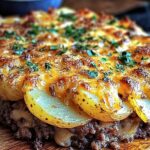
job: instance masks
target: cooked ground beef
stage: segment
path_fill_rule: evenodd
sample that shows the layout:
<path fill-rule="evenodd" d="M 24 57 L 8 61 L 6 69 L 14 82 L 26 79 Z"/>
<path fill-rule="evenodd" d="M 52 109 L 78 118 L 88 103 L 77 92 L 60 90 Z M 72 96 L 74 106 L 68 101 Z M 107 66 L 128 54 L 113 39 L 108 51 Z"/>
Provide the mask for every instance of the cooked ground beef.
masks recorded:
<path fill-rule="evenodd" d="M 104 147 L 108 147 L 116 150 L 120 149 L 119 142 L 124 141 L 131 141 L 135 138 L 145 138 L 150 136 L 150 126 L 149 124 L 145 124 L 139 120 L 135 114 L 132 114 L 127 120 L 119 122 L 109 123 L 106 124 L 96 120 L 93 120 L 87 124 L 83 126 L 70 129 L 69 130 L 73 135 L 71 138 L 71 144 L 69 149 L 72 150 L 77 149 L 82 150 L 86 150 L 90 149 L 95 150 L 99 150 Z M 26 140 L 32 143 L 35 149 L 38 150 L 42 149 L 43 142 L 47 141 L 51 141 L 54 140 L 55 132 L 55 128 L 52 126 L 44 123 L 39 120 L 30 113 L 29 112 L 26 107 L 23 101 L 18 102 L 14 102 L 0 101 L 0 123 L 10 128 L 14 134 L 17 139 L 21 139 Z M 137 129 L 134 135 L 127 135 L 123 134 L 122 129 L 126 129 L 127 128 L 122 125 L 125 124 L 126 126 L 126 122 L 133 122 L 133 120 L 138 120 L 139 126 L 138 124 Z M 19 116 L 21 115 L 22 117 Z"/>

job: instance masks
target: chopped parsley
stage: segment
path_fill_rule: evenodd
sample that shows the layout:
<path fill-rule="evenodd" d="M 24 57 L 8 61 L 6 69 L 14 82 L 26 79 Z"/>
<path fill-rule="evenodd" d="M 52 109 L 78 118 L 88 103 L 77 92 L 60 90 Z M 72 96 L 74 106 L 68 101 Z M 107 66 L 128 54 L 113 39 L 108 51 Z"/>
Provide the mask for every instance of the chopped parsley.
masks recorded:
<path fill-rule="evenodd" d="M 79 38 L 83 37 L 81 36 L 86 33 L 86 29 L 82 27 L 80 28 L 75 28 L 72 24 L 71 26 L 67 26 L 65 29 L 64 36 L 70 38 L 72 38 L 77 41 L 81 39 Z"/>
<path fill-rule="evenodd" d="M 32 39 L 31 43 L 34 45 L 37 44 L 37 40 L 36 39 Z"/>
<path fill-rule="evenodd" d="M 76 17 L 74 13 L 65 13 L 61 12 L 58 19 L 60 21 L 66 21 L 64 20 L 75 21 L 77 19 L 77 15 Z"/>
<path fill-rule="evenodd" d="M 107 56 L 110 57 L 112 56 L 112 53 L 108 53 Z"/>
<path fill-rule="evenodd" d="M 91 49 L 94 49 L 98 47 L 94 45 L 95 46 L 87 44 L 76 43 L 74 46 L 74 47 L 77 51 L 84 50 L 85 50 L 89 57 L 90 56 L 97 56 L 97 54 Z"/>
<path fill-rule="evenodd" d="M 148 57 L 144 57 L 142 56 L 141 60 L 144 60 L 145 61 L 149 59 Z"/>
<path fill-rule="evenodd" d="M 62 45 L 60 48 L 60 51 L 58 51 L 57 55 L 61 55 L 67 52 L 68 48 Z"/>
<path fill-rule="evenodd" d="M 115 18 L 107 22 L 108 25 L 112 25 L 116 23 L 117 21 L 117 19 Z"/>
<path fill-rule="evenodd" d="M 48 72 L 51 68 L 51 67 L 50 63 L 45 63 L 45 68 Z"/>
<path fill-rule="evenodd" d="M 96 22 L 97 20 L 97 16 L 95 15 L 93 15 L 91 19 Z"/>
<path fill-rule="evenodd" d="M 16 43 L 15 43 L 12 48 L 14 53 L 18 55 L 22 55 L 22 54 L 25 50 L 25 49 L 22 44 Z"/>
<path fill-rule="evenodd" d="M 113 40 L 112 41 L 107 39 L 106 37 L 100 36 L 99 37 L 103 42 L 107 42 L 108 43 L 116 48 L 120 47 L 119 46 L 119 43 L 117 41 Z"/>
<path fill-rule="evenodd" d="M 100 39 L 104 42 L 108 42 L 107 38 L 103 36 L 99 36 Z"/>
<path fill-rule="evenodd" d="M 50 46 L 50 50 L 55 51 L 59 51 L 55 54 L 57 55 L 61 55 L 67 52 L 68 48 L 61 44 L 57 45 L 52 45 Z"/>
<path fill-rule="evenodd" d="M 60 45 L 52 45 L 49 47 L 51 48 L 49 49 L 54 51 L 59 49 L 60 47 Z"/>
<path fill-rule="evenodd" d="M 79 41 L 81 42 L 90 41 L 94 40 L 94 37 L 90 36 L 86 37 L 80 37 Z"/>
<path fill-rule="evenodd" d="M 126 27 L 122 25 L 118 25 L 117 27 L 121 29 L 126 29 Z"/>
<path fill-rule="evenodd" d="M 111 46 L 112 45 L 116 48 L 120 47 L 119 46 L 119 43 L 113 40 L 111 41 L 110 42 Z"/>
<path fill-rule="evenodd" d="M 58 28 L 57 30 L 54 24 L 52 24 L 51 23 L 50 28 L 48 28 L 44 29 L 48 32 L 55 34 L 58 32 Z"/>
<path fill-rule="evenodd" d="M 116 71 L 119 72 L 124 72 L 125 68 L 124 69 L 124 65 L 117 63 L 116 66 Z"/>
<path fill-rule="evenodd" d="M 85 44 L 77 43 L 73 46 L 78 50 L 86 50 L 91 49 L 90 45 L 89 44 Z"/>
<path fill-rule="evenodd" d="M 31 24 L 31 30 L 28 31 L 28 35 L 35 36 L 44 31 L 45 31 L 45 28 L 44 28 L 40 26 L 35 24 Z"/>
<path fill-rule="evenodd" d="M 88 70 L 87 72 L 89 77 L 92 78 L 96 78 L 98 76 L 98 72 L 96 71 L 90 71 Z"/>
<path fill-rule="evenodd" d="M 90 63 L 92 67 L 97 68 L 96 64 L 93 62 Z"/>
<path fill-rule="evenodd" d="M 12 31 L 8 31 L 10 30 L 4 32 L 4 38 L 8 39 L 13 38 L 14 38 L 19 41 L 20 40 L 24 41 L 23 40 L 25 39 L 21 36 L 19 34 L 18 36 L 16 32 Z"/>
<path fill-rule="evenodd" d="M 88 50 L 86 51 L 88 55 L 89 56 L 96 56 L 97 54 L 92 50 Z"/>
<path fill-rule="evenodd" d="M 105 73 L 104 71 L 103 76 L 104 74 L 103 81 L 108 82 L 109 80 L 109 75 L 111 75 L 113 73 L 110 71 L 106 72 Z"/>
<path fill-rule="evenodd" d="M 137 63 L 132 59 L 131 54 L 132 53 L 128 52 L 124 51 L 124 53 L 123 51 L 119 57 L 119 60 L 125 65 L 132 67 Z"/>
<path fill-rule="evenodd" d="M 24 41 L 25 40 L 24 37 L 17 35 L 15 35 L 15 39 L 19 41 Z"/>
<path fill-rule="evenodd" d="M 11 38 L 16 35 L 16 32 L 12 31 L 5 31 L 4 34 L 5 38 Z"/>
<path fill-rule="evenodd" d="M 47 29 L 48 32 L 54 33 L 54 34 L 58 32 L 58 30 L 54 28 Z"/>
<path fill-rule="evenodd" d="M 31 71 L 35 71 L 34 72 L 39 70 L 38 65 L 31 62 L 32 61 L 27 61 L 26 64 L 30 69 Z"/>
<path fill-rule="evenodd" d="M 103 57 L 99 60 L 103 63 L 105 63 L 108 59 L 104 57 Z"/>

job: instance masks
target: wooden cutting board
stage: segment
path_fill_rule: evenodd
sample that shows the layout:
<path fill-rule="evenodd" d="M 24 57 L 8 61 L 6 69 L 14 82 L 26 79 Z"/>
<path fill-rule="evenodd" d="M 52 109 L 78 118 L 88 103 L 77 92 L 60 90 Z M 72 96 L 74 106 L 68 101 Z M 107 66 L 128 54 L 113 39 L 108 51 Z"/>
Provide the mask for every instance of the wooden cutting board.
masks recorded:
<path fill-rule="evenodd" d="M 15 139 L 11 134 L 10 130 L 6 129 L 2 127 L 0 127 L 0 150 L 32 150 L 32 149 L 28 143 L 26 142 L 20 141 Z M 125 144 L 121 144 L 121 150 L 150 150 L 150 140 L 142 140 L 138 141 L 137 139 L 137 141 L 130 143 Z M 61 148 L 57 146 L 53 143 L 47 144 L 49 143 L 45 144 L 42 150 L 68 150 L 65 148 Z"/>

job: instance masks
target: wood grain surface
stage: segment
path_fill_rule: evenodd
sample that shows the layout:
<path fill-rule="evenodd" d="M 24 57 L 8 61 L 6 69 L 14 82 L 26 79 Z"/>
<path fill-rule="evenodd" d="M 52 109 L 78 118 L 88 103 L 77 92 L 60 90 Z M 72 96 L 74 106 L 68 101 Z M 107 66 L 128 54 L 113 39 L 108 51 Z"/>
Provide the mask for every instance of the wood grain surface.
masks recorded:
<path fill-rule="evenodd" d="M 88 8 L 93 10 L 97 12 L 103 11 L 107 13 L 116 14 L 124 12 L 140 6 L 146 5 L 149 2 L 145 0 L 64 0 L 64 1 L 63 5 L 69 7 L 76 9 Z"/>
<path fill-rule="evenodd" d="M 15 139 L 11 134 L 10 130 L 3 128 L 5 127 L 0 127 L 0 150 L 33 150 L 30 145 L 26 142 L 20 141 Z M 121 144 L 121 150 L 150 150 L 150 140 L 137 140 L 131 143 L 125 143 Z M 43 148 L 42 150 L 68 150 L 65 148 L 61 148 L 57 146 L 53 143 L 46 143 Z"/>

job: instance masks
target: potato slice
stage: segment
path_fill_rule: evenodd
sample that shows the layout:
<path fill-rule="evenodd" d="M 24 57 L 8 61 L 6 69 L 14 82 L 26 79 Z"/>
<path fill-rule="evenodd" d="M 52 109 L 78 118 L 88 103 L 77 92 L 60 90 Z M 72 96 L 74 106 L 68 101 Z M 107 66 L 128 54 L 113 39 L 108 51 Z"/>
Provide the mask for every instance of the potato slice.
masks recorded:
<path fill-rule="evenodd" d="M 137 96 L 130 95 L 129 97 L 129 101 L 132 106 L 134 110 L 137 114 L 143 121 L 147 123 L 148 122 L 150 122 L 150 100 L 148 99 L 142 99 L 135 97 Z"/>
<path fill-rule="evenodd" d="M 132 106 L 129 106 L 129 104 L 125 102 L 122 102 L 122 106 L 121 109 L 111 114 L 111 117 L 115 120 L 117 121 L 122 120 L 128 117 L 133 111 L 134 110 L 130 107 Z"/>
<path fill-rule="evenodd" d="M 96 119 L 100 120 L 104 122 L 111 122 L 117 120 L 122 120 L 126 118 L 132 113 L 132 109 L 126 104 L 123 101 L 120 108 L 120 109 L 116 111 L 114 111 L 110 113 L 103 110 L 101 104 L 100 98 L 98 97 L 94 94 L 90 92 L 80 88 L 77 93 L 74 99 L 73 98 L 74 103 L 78 104 L 81 109 L 87 113 L 87 114 Z"/>
<path fill-rule="evenodd" d="M 113 85 L 114 84 L 110 84 L 108 85 L 104 85 L 99 87 L 96 91 L 97 91 L 96 96 L 97 94 L 100 100 L 100 104 L 103 109 L 104 110 L 109 113 L 113 113 L 121 109 L 122 107 L 122 101 L 119 96 L 118 93 L 118 91 L 117 86 Z"/>
<path fill-rule="evenodd" d="M 92 117 L 99 120 L 106 122 L 112 122 L 113 120 L 108 113 L 103 111 L 101 108 L 100 104 L 99 99 L 96 95 L 93 94 L 88 91 L 86 91 L 82 89 L 80 89 L 78 93 L 73 99 L 74 103 L 79 105 L 84 112 L 85 112 Z"/>
<path fill-rule="evenodd" d="M 24 96 L 25 102 L 30 112 L 35 116 L 44 122 L 61 128 L 71 128 L 82 125 L 86 124 L 91 118 L 85 114 L 74 107 L 66 105 L 61 101 L 58 98 L 50 96 L 45 90 L 43 90 L 36 88 L 35 88 L 25 91 L 25 95 Z"/>

